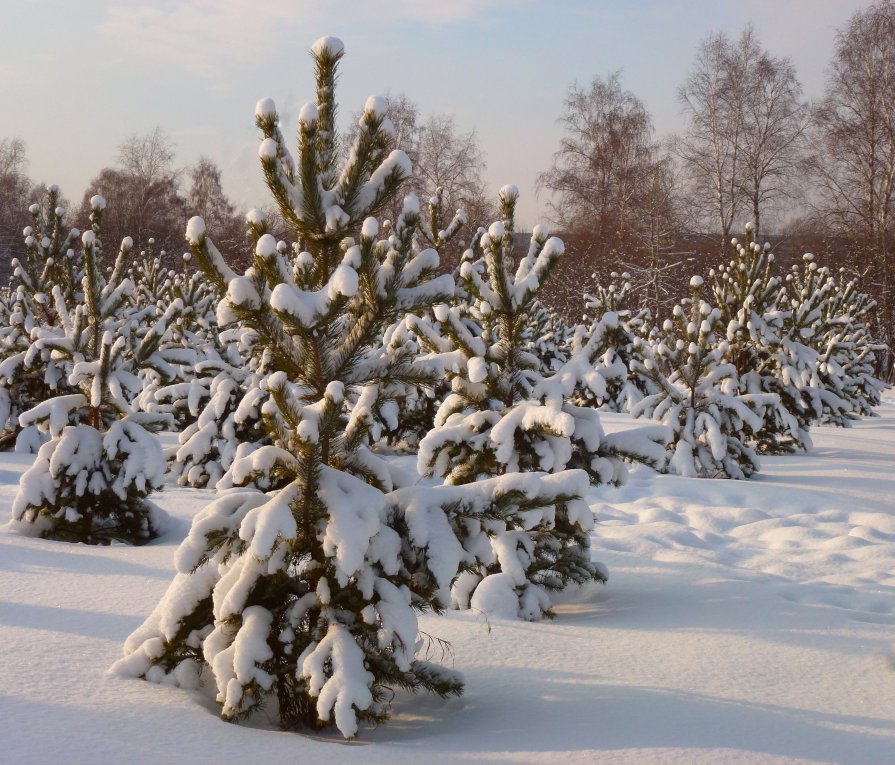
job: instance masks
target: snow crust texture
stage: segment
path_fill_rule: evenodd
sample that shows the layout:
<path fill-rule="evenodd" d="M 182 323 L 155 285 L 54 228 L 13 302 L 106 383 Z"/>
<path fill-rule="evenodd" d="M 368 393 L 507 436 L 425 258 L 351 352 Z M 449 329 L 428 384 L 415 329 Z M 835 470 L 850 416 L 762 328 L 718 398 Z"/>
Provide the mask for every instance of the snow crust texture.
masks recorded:
<path fill-rule="evenodd" d="M 63 762 L 90 765 L 97 761 L 181 764 L 255 756 L 263 748 L 266 763 L 294 763 L 297 747 L 305 758 L 342 765 L 431 762 L 685 764 L 696 763 L 884 765 L 891 759 L 895 706 L 889 659 L 895 613 L 895 511 L 890 490 L 895 439 L 895 404 L 885 403 L 879 417 L 847 429 L 817 428 L 812 455 L 765 458 L 762 478 L 746 482 L 712 481 L 660 476 L 638 467 L 623 488 L 593 489 L 587 498 L 600 521 L 595 543 L 614 574 L 609 584 L 564 595 L 551 623 L 528 623 L 467 611 L 421 617 L 420 630 L 450 639 L 457 669 L 465 672 L 467 687 L 464 699 L 440 701 L 398 694 L 390 725 L 362 731 L 365 747 L 337 746 L 326 737 L 294 737 L 263 726 L 222 726 L 214 713 L 207 680 L 181 669 L 180 686 L 199 688 L 195 695 L 169 692 L 104 674 L 124 638 L 158 601 L 174 569 L 173 553 L 195 513 L 209 501 L 210 492 L 169 486 L 157 501 L 174 518 L 170 531 L 154 544 L 137 548 L 90 548 L 0 534 L 0 586 L 6 594 L 0 608 L 2 715 L 17 733 L 5 740 L 5 758 L 23 765 Z M 9 504 L 16 480 L 34 457 L 7 453 L 0 457 L 0 503 Z M 606 414 L 602 420 L 609 436 L 632 427 L 625 415 Z M 97 594 L 88 606 L 83 602 L 85 588 Z M 138 704 L 140 715 L 125 712 Z"/>

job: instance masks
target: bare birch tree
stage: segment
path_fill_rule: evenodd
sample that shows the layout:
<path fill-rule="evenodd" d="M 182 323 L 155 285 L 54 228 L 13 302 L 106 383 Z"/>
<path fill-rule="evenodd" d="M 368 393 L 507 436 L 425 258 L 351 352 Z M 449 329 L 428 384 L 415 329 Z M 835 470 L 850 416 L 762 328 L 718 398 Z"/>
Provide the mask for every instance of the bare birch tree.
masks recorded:
<path fill-rule="evenodd" d="M 816 108 L 816 143 L 820 147 L 813 163 L 822 198 L 818 206 L 821 217 L 827 226 L 849 242 L 853 262 L 860 264 L 867 275 L 864 285 L 877 298 L 879 305 L 877 328 L 891 348 L 895 339 L 892 324 L 895 313 L 895 191 L 895 2 L 883 0 L 855 14 L 837 36 L 835 53 L 829 69 L 825 95 Z"/>
<path fill-rule="evenodd" d="M 669 164 L 661 157 L 654 139 L 652 121 L 642 101 L 630 91 L 622 88 L 619 72 L 615 72 L 606 78 L 596 77 L 585 87 L 575 83 L 569 88 L 560 122 L 566 131 L 553 158 L 553 166 L 538 176 L 538 187 L 554 195 L 550 205 L 555 222 L 599 263 L 614 254 L 636 255 L 655 246 L 656 238 L 666 230 L 671 206 L 668 179 Z"/>
<path fill-rule="evenodd" d="M 118 166 L 104 168 L 90 182 L 84 195 L 79 216 L 79 227 L 85 230 L 90 209 L 89 199 L 98 193 L 106 198 L 108 205 L 103 221 L 103 228 L 109 241 L 120 241 L 126 234 L 135 238 L 135 253 L 153 237 L 158 250 L 166 250 L 168 254 L 167 266 L 177 265 L 183 248 L 183 222 L 187 217 L 186 203 L 179 190 L 181 173 L 174 165 L 174 147 L 169 137 L 158 127 L 144 135 L 131 135 L 118 148 Z"/>
<path fill-rule="evenodd" d="M 549 205 L 556 223 L 565 231 L 588 240 L 596 259 L 605 259 L 608 255 L 639 247 L 644 233 L 639 227 L 644 209 L 650 208 L 649 192 L 655 171 L 656 155 L 651 118 L 643 103 L 636 95 L 622 87 L 619 73 L 615 72 L 604 79 L 597 76 L 586 87 L 575 83 L 570 86 L 559 123 L 566 129 L 550 169 L 538 175 L 538 188 L 552 193 L 553 198 Z"/>
<path fill-rule="evenodd" d="M 672 139 L 672 150 L 681 160 L 690 180 L 691 217 L 700 221 L 710 209 L 720 235 L 720 251 L 725 251 L 737 215 L 743 204 L 741 171 L 743 136 L 743 111 L 737 100 L 730 69 L 730 42 L 724 34 L 716 33 L 701 43 L 692 69 L 685 84 L 678 90 L 678 99 L 688 120 L 686 133 Z"/>
<path fill-rule="evenodd" d="M 189 183 L 186 198 L 189 214 L 201 216 L 208 227 L 218 232 L 217 245 L 228 263 L 249 266 L 240 262 L 245 259 L 245 246 L 247 242 L 246 225 L 223 189 L 221 168 L 211 159 L 203 155 L 196 163 L 187 169 Z"/>
<path fill-rule="evenodd" d="M 487 166 L 475 128 L 465 132 L 458 126 L 454 116 L 447 113 L 438 113 L 423 117 L 417 103 L 402 92 L 396 94 L 387 92 L 388 116 L 394 129 L 395 145 L 400 145 L 410 159 L 414 173 L 404 182 L 404 193 L 415 192 L 423 207 L 438 188 L 443 189 L 443 220 L 438 223 L 443 227 L 448 225 L 456 210 L 462 208 L 467 212 L 470 227 L 494 219 L 499 213 L 491 200 L 482 177 Z M 354 131 L 349 129 L 342 142 L 347 146 L 354 140 Z M 400 202 L 391 212 L 394 218 L 400 213 Z"/>
<path fill-rule="evenodd" d="M 808 118 L 808 107 L 801 99 L 801 87 L 790 59 L 774 57 L 760 45 L 752 26 L 748 25 L 736 41 L 721 33 L 714 33 L 702 43 L 687 81 L 679 90 L 678 97 L 688 121 L 686 132 L 673 140 L 672 146 L 689 176 L 694 206 L 691 213 L 696 221 L 714 218 L 720 237 L 721 252 L 725 252 L 740 215 L 750 215 L 757 236 L 766 211 L 773 205 L 794 194 L 798 188 L 792 176 L 802 156 L 802 145 Z"/>
<path fill-rule="evenodd" d="M 742 102 L 744 109 L 742 155 L 742 181 L 744 194 L 749 203 L 755 238 L 759 237 L 765 211 L 798 194 L 798 171 L 804 157 L 805 138 L 810 116 L 809 106 L 802 98 L 802 89 L 791 59 L 773 57 L 759 46 L 752 27 L 748 25 L 734 50 L 744 82 Z"/>
<path fill-rule="evenodd" d="M 654 142 L 651 118 L 642 101 L 630 91 L 624 89 L 618 72 L 605 78 L 595 77 L 586 87 L 575 83 L 569 88 L 559 123 L 566 129 L 551 168 L 538 176 L 538 187 L 553 194 L 550 206 L 555 223 L 561 228 L 571 256 L 560 265 L 560 272 L 545 292 L 543 298 L 569 318 L 578 316 L 582 308 L 582 286 L 590 281 L 590 274 L 604 284 L 623 261 L 635 272 L 650 273 L 637 283 L 643 293 L 640 298 L 654 305 L 656 271 L 648 265 L 654 263 L 659 270 L 677 230 L 674 166 Z"/>
<path fill-rule="evenodd" d="M 19 138 L 0 138 L 0 276 L 5 277 L 9 273 L 11 259 L 20 255 L 22 250 L 22 229 L 29 223 L 28 207 L 33 198 L 33 185 L 27 175 L 28 165 L 24 141 Z"/>

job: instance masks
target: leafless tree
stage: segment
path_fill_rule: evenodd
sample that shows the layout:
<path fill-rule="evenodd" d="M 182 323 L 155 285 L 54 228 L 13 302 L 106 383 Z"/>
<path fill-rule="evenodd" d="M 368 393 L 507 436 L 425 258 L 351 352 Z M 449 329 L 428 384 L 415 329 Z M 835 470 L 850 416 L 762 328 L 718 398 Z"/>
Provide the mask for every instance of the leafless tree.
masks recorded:
<path fill-rule="evenodd" d="M 458 127 L 454 116 L 446 113 L 434 114 L 424 118 L 418 105 L 404 92 L 396 94 L 387 93 L 388 117 L 394 127 L 394 145 L 409 156 L 413 169 L 413 175 L 407 182 L 406 191 L 414 191 L 423 205 L 436 188 L 443 187 L 448 214 L 453 214 L 456 208 L 476 203 L 486 196 L 482 175 L 486 165 L 475 128 L 463 133 Z M 356 128 L 352 128 L 343 138 L 343 147 L 352 145 Z"/>
<path fill-rule="evenodd" d="M 596 76 L 585 88 L 575 83 L 569 88 L 563 114 L 559 120 L 565 131 L 551 169 L 538 175 L 538 187 L 555 195 L 550 205 L 555 222 L 565 231 L 576 232 L 587 231 L 595 246 L 595 254 L 600 257 L 626 249 L 637 234 L 638 213 L 649 205 L 647 192 L 655 166 L 656 148 L 652 140 L 652 123 L 645 106 L 633 93 L 622 89 L 619 72 L 615 72 L 605 79 Z"/>
<path fill-rule="evenodd" d="M 199 215 L 204 219 L 209 230 L 214 232 L 216 244 L 228 261 L 235 264 L 242 262 L 244 267 L 248 267 L 248 243 L 245 224 L 226 194 L 223 187 L 221 170 L 212 159 L 202 156 L 196 163 L 187 169 L 189 184 L 186 200 L 189 215 Z"/>
<path fill-rule="evenodd" d="M 825 96 L 816 108 L 816 143 L 820 147 L 813 164 L 822 197 L 817 207 L 825 224 L 849 242 L 852 259 L 863 264 L 868 277 L 864 283 L 877 297 L 880 308 L 878 328 L 891 347 L 895 336 L 891 325 L 895 314 L 895 163 L 895 2 L 883 0 L 854 14 L 838 35 L 834 57 L 829 68 Z"/>
<path fill-rule="evenodd" d="M 485 225 L 489 222 L 481 217 L 490 207 L 481 175 L 486 166 L 479 144 L 475 129 L 464 133 L 458 130 L 454 116 L 446 114 L 437 114 L 430 116 L 419 125 L 413 150 L 415 162 L 414 180 L 420 194 L 439 188 L 443 188 L 447 214 L 452 214 L 456 209 L 463 208 L 467 213 L 471 222 Z"/>
<path fill-rule="evenodd" d="M 179 194 L 180 172 L 173 164 L 174 154 L 172 141 L 159 127 L 146 134 L 129 136 L 118 149 L 118 167 L 104 169 L 90 182 L 84 195 L 79 216 L 80 228 L 86 228 L 89 211 L 89 200 L 95 193 L 106 197 L 107 205 L 103 220 L 104 239 L 115 250 L 121 237 L 132 236 L 138 249 L 154 238 L 157 248 L 168 251 L 169 265 L 176 265 L 183 247 L 183 234 L 187 213 L 186 200 Z"/>
<path fill-rule="evenodd" d="M 0 139 L 0 177 L 7 178 L 15 176 L 20 177 L 26 173 L 28 164 L 26 156 L 25 142 L 20 138 L 8 138 Z"/>
<path fill-rule="evenodd" d="M 620 266 L 631 275 L 632 291 L 640 307 L 648 308 L 652 317 L 665 317 L 685 290 L 690 277 L 689 268 L 693 261 L 692 253 L 679 250 L 679 235 L 682 225 L 679 202 L 681 195 L 678 173 L 671 157 L 665 156 L 655 162 L 646 181 L 648 185 L 643 207 L 639 212 L 640 225 L 636 232 L 642 246 L 631 253 L 634 257 L 625 255 L 613 267 L 616 271 Z"/>
<path fill-rule="evenodd" d="M 210 227 L 217 228 L 216 224 L 225 224 L 235 215 L 235 210 L 223 190 L 220 168 L 208 157 L 202 156 L 188 171 L 190 186 L 187 196 L 187 200 L 191 213 L 202 217 Z"/>
<path fill-rule="evenodd" d="M 791 59 L 774 57 L 760 47 L 750 24 L 744 31 L 734 49 L 736 66 L 745 82 L 743 102 L 744 108 L 742 156 L 742 180 L 745 195 L 751 207 L 751 215 L 756 237 L 760 234 L 764 211 L 798 193 L 797 175 L 804 156 L 806 131 L 810 116 L 808 104 L 802 100 L 802 89 Z"/>
<path fill-rule="evenodd" d="M 693 67 L 686 82 L 678 91 L 678 99 L 688 120 L 686 134 L 672 138 L 672 149 L 681 160 L 690 180 L 691 217 L 698 221 L 706 210 L 711 210 L 721 236 L 720 248 L 723 252 L 729 241 L 735 218 L 742 205 L 741 155 L 742 151 L 742 110 L 737 102 L 737 93 L 733 90 L 728 66 L 730 42 L 724 34 L 714 34 L 700 44 Z"/>
<path fill-rule="evenodd" d="M 120 169 L 147 187 L 178 174 L 173 165 L 174 157 L 174 147 L 172 139 L 158 126 L 144 135 L 134 134 L 126 138 L 118 147 L 118 165 Z"/>
<path fill-rule="evenodd" d="M 489 224 L 497 214 L 496 203 L 489 198 L 482 176 L 486 166 L 475 128 L 465 132 L 459 128 L 453 115 L 441 113 L 423 117 L 417 104 L 404 93 L 390 94 L 385 95 L 388 103 L 388 116 L 394 127 L 396 147 L 408 153 L 413 169 L 413 176 L 406 182 L 405 193 L 412 192 L 417 195 L 423 208 L 438 188 L 443 189 L 443 219 L 437 222 L 438 229 L 446 227 L 458 209 L 466 210 L 470 228 Z M 458 258 L 458 243 L 464 239 L 454 239 L 444 257 L 443 267 L 450 268 Z M 391 212 L 394 217 L 400 212 L 400 200 Z M 350 146 L 352 137 L 349 132 L 344 143 Z"/>
<path fill-rule="evenodd" d="M 686 83 L 679 89 L 678 98 L 688 122 L 686 133 L 671 140 L 673 151 L 681 160 L 690 182 L 691 215 L 698 224 L 713 217 L 720 236 L 720 251 L 725 252 L 739 215 L 749 214 L 758 234 L 765 210 L 796 192 L 793 174 L 802 156 L 802 145 L 808 118 L 808 107 L 801 99 L 801 87 L 790 59 L 774 57 L 759 44 L 752 26 L 748 25 L 736 41 L 716 32 L 702 42 Z"/>
<path fill-rule="evenodd" d="M 581 314 L 583 288 L 592 273 L 604 282 L 623 260 L 643 268 L 650 259 L 661 260 L 676 230 L 675 179 L 672 164 L 654 141 L 651 119 L 643 103 L 631 92 L 623 89 L 618 72 L 604 78 L 596 77 L 586 86 L 574 84 L 569 88 L 560 122 L 565 132 L 550 169 L 538 176 L 538 187 L 554 195 L 550 205 L 554 221 L 562 230 L 569 254 L 559 266 L 560 270 L 545 293 L 545 298 L 555 308 L 571 319 Z"/>
<path fill-rule="evenodd" d="M 30 221 L 28 207 L 36 198 L 34 185 L 27 175 L 28 167 L 25 143 L 21 138 L 0 138 L 0 275 L 5 276 L 9 274 L 11 258 L 20 256 L 23 250 L 22 239 L 22 230 Z"/>

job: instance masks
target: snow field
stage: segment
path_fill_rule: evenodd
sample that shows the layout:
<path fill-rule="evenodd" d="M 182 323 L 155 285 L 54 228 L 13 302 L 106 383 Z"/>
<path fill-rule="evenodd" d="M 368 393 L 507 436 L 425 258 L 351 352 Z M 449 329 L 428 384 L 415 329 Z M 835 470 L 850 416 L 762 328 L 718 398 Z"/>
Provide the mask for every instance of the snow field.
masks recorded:
<path fill-rule="evenodd" d="M 856 589 L 845 600 L 852 604 L 856 597 L 873 599 L 872 590 L 895 587 L 895 498 L 892 494 L 891 408 L 887 407 L 882 418 L 868 419 L 852 430 L 816 428 L 816 445 L 810 454 L 762 458 L 762 471 L 747 482 L 710 481 L 663 476 L 641 469 L 633 471 L 629 484 L 608 496 L 605 504 L 593 506 L 599 520 L 595 546 L 664 561 L 698 560 L 792 579 L 801 584 L 822 583 Z M 843 599 L 832 592 L 826 596 L 832 606 Z M 603 415 L 604 422 L 623 418 Z"/>
<path fill-rule="evenodd" d="M 611 581 L 561 595 L 553 622 L 529 623 L 461 612 L 421 617 L 422 632 L 450 641 L 453 659 L 433 640 L 430 657 L 465 673 L 466 694 L 450 701 L 398 694 L 388 726 L 361 730 L 359 741 L 345 744 L 336 732 L 312 736 L 220 722 L 210 688 L 192 692 L 107 675 L 127 636 L 158 603 L 173 575 L 173 555 L 193 515 L 213 497 L 212 492 L 171 486 L 153 499 L 172 516 L 161 538 L 144 547 L 89 547 L 0 534 L 0 761 L 21 765 L 230 762 L 264 755 L 265 762 L 378 763 L 697 763 L 890 765 L 895 759 L 895 681 L 891 653 L 895 630 L 895 503 L 891 464 L 895 453 L 895 404 L 885 403 L 880 416 L 847 429 L 817 428 L 812 454 L 763 459 L 762 473 L 748 481 L 686 479 L 635 469 L 626 487 L 593 489 L 587 499 L 599 517 L 593 540 L 594 556 L 609 565 Z M 34 457 L 4 453 L 0 458 L 0 512 L 8 515 L 17 480 Z M 628 427 L 626 416 L 602 415 L 608 433 Z"/>

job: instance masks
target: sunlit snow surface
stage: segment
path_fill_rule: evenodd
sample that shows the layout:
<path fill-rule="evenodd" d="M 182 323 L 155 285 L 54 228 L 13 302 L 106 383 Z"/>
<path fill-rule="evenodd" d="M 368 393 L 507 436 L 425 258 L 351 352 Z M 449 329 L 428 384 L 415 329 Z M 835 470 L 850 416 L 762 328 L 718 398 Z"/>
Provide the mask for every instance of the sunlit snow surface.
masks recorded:
<path fill-rule="evenodd" d="M 492 619 L 470 612 L 422 617 L 422 630 L 452 643 L 453 664 L 466 675 L 466 694 L 450 701 L 397 695 L 390 724 L 361 732 L 357 743 L 344 744 L 336 735 L 304 735 L 220 722 L 211 695 L 109 676 L 105 669 L 120 656 L 123 641 L 155 606 L 173 575 L 173 554 L 192 517 L 213 494 L 169 486 L 157 501 L 172 516 L 165 536 L 148 546 L 100 548 L 41 541 L 0 530 L 0 762 L 19 765 L 188 764 L 239 761 L 341 763 L 703 763 L 895 763 L 895 525 L 895 403 L 886 403 L 879 417 L 847 430 L 817 428 L 813 454 L 763 459 L 763 473 L 749 481 L 714 481 L 657 476 L 647 469 L 634 470 L 627 487 L 594 490 L 589 499 L 598 516 L 593 556 L 610 567 L 611 582 L 562 597 L 555 621 L 538 624 Z M 0 457 L 0 517 L 8 517 L 18 478 L 32 459 L 4 453 Z M 628 426 L 624 416 L 601 415 L 608 432 Z M 452 664 L 433 641 L 433 658 Z"/>

